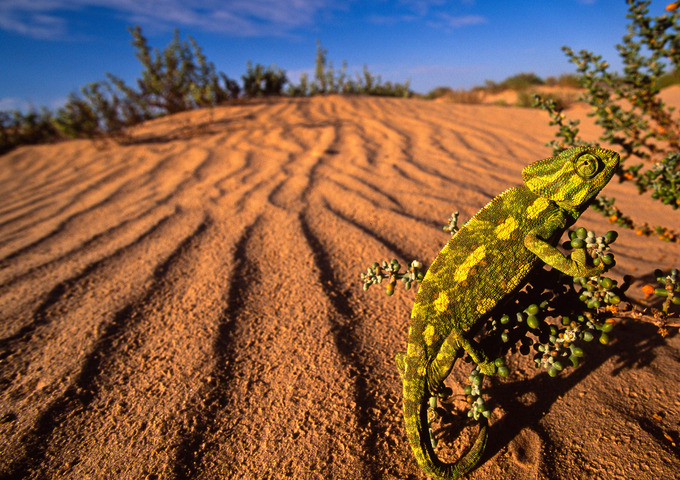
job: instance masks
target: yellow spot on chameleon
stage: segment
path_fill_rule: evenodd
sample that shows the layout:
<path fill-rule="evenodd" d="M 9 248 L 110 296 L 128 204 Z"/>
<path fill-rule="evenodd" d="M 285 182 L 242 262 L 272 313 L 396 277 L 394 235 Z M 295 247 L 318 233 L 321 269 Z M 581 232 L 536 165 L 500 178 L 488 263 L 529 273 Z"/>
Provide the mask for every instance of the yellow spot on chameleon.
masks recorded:
<path fill-rule="evenodd" d="M 424 329 L 423 334 L 424 339 L 427 345 L 430 346 L 433 344 L 434 337 L 435 333 L 435 329 L 433 325 L 430 324 Z"/>
<path fill-rule="evenodd" d="M 500 240 L 505 240 L 509 239 L 513 231 L 517 229 L 518 224 L 514 217 L 510 216 L 500 225 L 495 228 L 494 232 Z"/>
<path fill-rule="evenodd" d="M 527 217 L 531 219 L 536 217 L 549 206 L 549 200 L 543 197 L 539 197 L 528 207 L 527 212 Z"/>
<path fill-rule="evenodd" d="M 519 268 L 515 275 L 511 280 L 509 284 L 510 288 L 514 288 L 514 286 L 518 285 L 522 278 L 524 277 L 525 273 L 524 269 Z"/>
<path fill-rule="evenodd" d="M 435 309 L 441 313 L 445 312 L 447 309 L 450 302 L 450 300 L 446 293 L 442 291 L 437 298 L 434 303 Z"/>
<path fill-rule="evenodd" d="M 481 245 L 474 250 L 458 268 L 454 274 L 454 281 L 459 282 L 459 283 L 467 279 L 469 271 L 478 263 L 484 258 L 485 254 L 486 247 L 485 245 Z"/>
<path fill-rule="evenodd" d="M 489 298 L 485 298 L 485 299 L 480 300 L 477 305 L 476 309 L 478 313 L 482 314 L 488 311 L 493 307 L 495 303 L 493 299 Z"/>
<path fill-rule="evenodd" d="M 581 189 L 573 194 L 572 199 L 572 203 L 577 205 L 583 203 L 583 202 L 585 198 L 588 194 L 589 193 L 587 189 Z"/>
<path fill-rule="evenodd" d="M 570 174 L 569 170 L 571 167 L 567 161 L 560 169 L 550 173 L 534 174 L 529 180 L 525 182 L 527 187 L 533 192 L 545 191 L 546 188 L 556 185 L 565 185 L 565 178 Z M 559 187 L 555 193 L 560 193 Z"/>

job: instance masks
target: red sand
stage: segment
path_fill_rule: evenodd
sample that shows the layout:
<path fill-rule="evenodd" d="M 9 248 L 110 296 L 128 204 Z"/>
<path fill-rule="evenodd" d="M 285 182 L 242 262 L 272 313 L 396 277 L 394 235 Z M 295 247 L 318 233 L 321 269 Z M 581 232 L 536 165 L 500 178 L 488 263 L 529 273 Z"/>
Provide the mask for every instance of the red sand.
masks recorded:
<path fill-rule="evenodd" d="M 55 145 L 20 148 L 0 158 L 0 478 L 144 479 L 311 478 L 364 479 L 423 478 L 407 445 L 401 417 L 401 382 L 392 358 L 405 347 L 413 290 L 388 298 L 377 289 L 362 292 L 359 275 L 372 261 L 395 257 L 429 264 L 448 239 L 441 227 L 455 209 L 465 221 L 494 196 L 521 181 L 521 167 L 550 153 L 544 145 L 553 135 L 545 113 L 536 110 L 394 99 L 330 97 L 253 103 L 175 115 L 136 128 L 129 143 L 74 141 Z M 487 454 L 471 479 L 672 479 L 680 470 L 680 334 L 661 339 L 652 325 L 627 321 L 616 327 L 609 347 L 589 346 L 586 364 L 554 380 L 522 358 L 510 357 L 511 377 L 490 382 L 485 394 L 493 410 Z M 634 274 L 643 285 L 655 268 L 680 267 L 680 247 L 620 230 L 615 275 Z M 618 198 L 622 209 L 651 222 L 680 227 L 680 214 L 636 194 L 634 186 L 611 184 L 604 193 Z M 579 223 L 602 233 L 612 228 L 602 216 L 588 211 Z M 459 395 L 468 369 L 458 366 L 448 382 Z M 587 139 L 598 136 L 591 119 L 582 128 Z M 454 448 L 467 447 L 465 435 Z M 453 439 L 464 425 L 453 425 Z"/>

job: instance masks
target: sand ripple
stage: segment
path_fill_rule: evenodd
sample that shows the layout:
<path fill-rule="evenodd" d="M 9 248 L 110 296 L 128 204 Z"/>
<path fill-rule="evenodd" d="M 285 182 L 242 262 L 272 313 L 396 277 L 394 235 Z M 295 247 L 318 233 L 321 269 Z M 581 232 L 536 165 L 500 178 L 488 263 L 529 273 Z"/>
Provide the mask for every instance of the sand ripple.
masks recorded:
<path fill-rule="evenodd" d="M 467 219 L 496 194 L 519 182 L 521 166 L 546 155 L 551 132 L 542 113 L 533 110 L 358 97 L 328 97 L 251 103 L 177 115 L 140 126 L 125 143 L 79 141 L 19 149 L 0 158 L 0 478 L 405 478 L 421 478 L 404 439 L 400 409 L 400 383 L 392 358 L 405 344 L 412 292 L 390 299 L 377 292 L 362 293 L 357 275 L 373 260 L 396 257 L 430 262 L 448 238 L 441 228 L 454 209 Z M 680 421 L 677 363 L 661 361 L 680 354 L 678 335 L 663 342 L 645 327 L 629 326 L 620 342 L 562 382 L 549 383 L 530 369 L 505 382 L 496 382 L 489 392 L 498 411 L 486 462 L 471 478 L 620 478 L 644 471 L 644 478 L 669 478 L 680 469 L 680 459 L 646 409 L 665 410 L 666 423 Z M 650 243 L 624 232 L 620 241 L 620 272 L 646 276 L 656 267 L 679 266 L 680 247 Z M 640 206 L 627 187 L 614 185 L 609 193 Z M 586 225 L 603 232 L 609 228 L 604 219 L 588 214 Z M 668 212 L 644 203 L 649 218 L 668 219 Z"/>

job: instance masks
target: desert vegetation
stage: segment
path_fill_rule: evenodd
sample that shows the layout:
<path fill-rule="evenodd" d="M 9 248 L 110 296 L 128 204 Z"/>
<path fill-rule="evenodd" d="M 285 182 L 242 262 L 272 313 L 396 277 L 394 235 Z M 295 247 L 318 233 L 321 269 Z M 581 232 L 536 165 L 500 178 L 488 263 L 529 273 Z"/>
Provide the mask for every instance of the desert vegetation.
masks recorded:
<path fill-rule="evenodd" d="M 19 145 L 45 143 L 66 138 L 92 138 L 102 135 L 114 135 L 129 127 L 153 118 L 199 108 L 209 108 L 234 100 L 286 95 L 293 96 L 309 96 L 335 93 L 409 97 L 411 93 L 408 80 L 404 83 L 383 82 L 381 77 L 371 74 L 366 66 L 353 78 L 348 75 L 345 61 L 341 70 L 335 70 L 327 57 L 327 52 L 318 41 L 314 79 L 304 74 L 297 85 L 290 83 L 285 71 L 275 65 L 269 66 L 247 62 L 246 73 L 241 76 L 242 85 L 216 69 L 193 38 L 183 41 L 176 29 L 172 42 L 162 51 L 151 47 L 140 27 L 129 28 L 135 53 L 143 68 L 135 86 L 128 85 L 119 77 L 110 73 L 106 74 L 107 79 L 86 85 L 70 95 L 64 106 L 53 112 L 45 108 L 39 110 L 0 112 L 0 155 Z"/>
<path fill-rule="evenodd" d="M 456 103 L 471 104 L 493 103 L 499 105 L 509 105 L 523 107 L 531 107 L 534 94 L 539 93 L 553 100 L 562 108 L 566 108 L 574 103 L 578 98 L 581 86 L 579 76 L 575 74 L 565 74 L 555 77 L 548 77 L 544 79 L 533 72 L 514 74 L 499 82 L 487 79 L 483 85 L 467 89 L 455 89 L 445 86 L 436 87 L 424 95 L 424 99 L 442 99 Z M 514 100 L 509 102 L 504 99 L 494 99 L 505 92 L 513 92 Z"/>
<path fill-rule="evenodd" d="M 348 75 L 346 61 L 342 61 L 342 67 L 338 70 L 334 69 L 333 64 L 327 57 L 328 51 L 317 40 L 317 47 L 314 79 L 310 80 L 306 74 L 302 73 L 299 85 L 290 85 L 286 93 L 291 96 L 307 96 L 323 94 L 358 94 L 382 96 L 410 97 L 411 93 L 408 80 L 402 84 L 382 81 L 381 76 L 372 75 L 365 64 L 362 73 L 356 73 L 354 78 Z"/>
<path fill-rule="evenodd" d="M 622 164 L 617 173 L 621 182 L 633 181 L 641 194 L 647 194 L 675 211 L 680 207 L 680 122 L 672 107 L 665 104 L 659 96 L 662 87 L 675 83 L 680 76 L 680 29 L 677 22 L 680 17 L 675 1 L 669 5 L 670 14 L 654 17 L 649 14 L 649 1 L 628 0 L 630 20 L 627 33 L 617 47 L 624 66 L 622 74 L 610 71 L 610 65 L 603 57 L 585 49 L 575 53 L 570 47 L 562 47 L 570 61 L 576 65 L 584 91 L 580 99 L 591 107 L 590 115 L 602 129 L 601 141 L 616 147 L 622 156 Z M 572 146 L 594 144 L 579 137 L 579 120 L 568 120 L 561 105 L 539 95 L 535 99 L 535 106 L 547 110 L 551 117 L 551 124 L 558 127 L 554 140 L 549 143 L 555 154 Z M 651 226 L 643 219 L 634 219 L 620 210 L 615 204 L 615 199 L 600 195 L 596 207 L 621 227 L 635 229 L 639 235 L 655 235 L 666 241 L 680 241 L 680 233 L 666 226 Z"/>

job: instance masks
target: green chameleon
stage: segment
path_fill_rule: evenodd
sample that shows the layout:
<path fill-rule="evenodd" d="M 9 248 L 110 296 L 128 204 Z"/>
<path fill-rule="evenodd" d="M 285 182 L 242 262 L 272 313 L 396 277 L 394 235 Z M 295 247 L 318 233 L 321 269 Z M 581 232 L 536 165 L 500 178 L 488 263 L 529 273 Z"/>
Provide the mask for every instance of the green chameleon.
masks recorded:
<path fill-rule="evenodd" d="M 490 310 L 520 286 L 531 271 L 542 262 L 570 276 L 591 277 L 604 272 L 604 263 L 596 267 L 588 264 L 584 250 L 577 250 L 568 258 L 555 247 L 564 231 L 573 224 L 612 177 L 620 161 L 618 153 L 604 149 L 577 147 L 565 151 L 559 155 L 529 164 L 522 172 L 525 185 L 509 189 L 491 201 L 455 234 L 439 254 L 427 272 L 416 296 L 412 313 L 406 354 L 398 354 L 396 360 L 403 379 L 403 406 L 407 436 L 418 463 L 425 473 L 439 479 L 456 479 L 470 471 L 480 460 L 486 445 L 487 425 L 482 421 L 479 434 L 470 450 L 456 463 L 444 463 L 438 459 L 431 442 L 427 417 L 429 399 L 440 391 L 456 360 L 463 352 L 469 355 L 485 376 L 496 372 L 495 365 L 471 338 L 475 329 Z"/>

